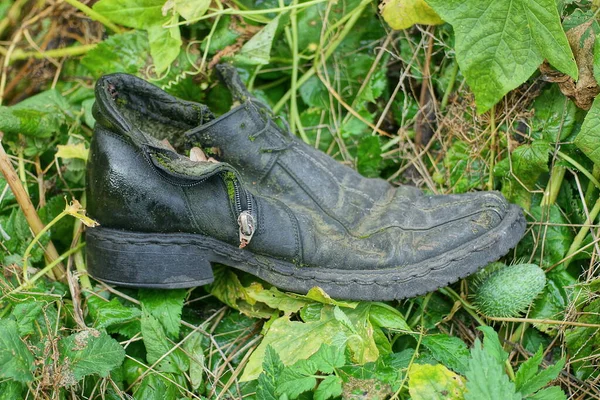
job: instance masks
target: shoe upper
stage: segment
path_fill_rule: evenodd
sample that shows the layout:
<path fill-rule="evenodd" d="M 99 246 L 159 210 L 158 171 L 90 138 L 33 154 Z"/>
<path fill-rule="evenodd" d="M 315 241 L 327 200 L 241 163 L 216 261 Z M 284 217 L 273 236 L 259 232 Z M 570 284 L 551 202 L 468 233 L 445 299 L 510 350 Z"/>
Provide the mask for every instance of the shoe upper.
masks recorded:
<path fill-rule="evenodd" d="M 477 239 L 500 224 L 510 206 L 500 194 L 492 192 L 442 196 L 425 196 L 416 189 L 408 187 L 394 188 L 383 180 L 365 178 L 278 128 L 264 108 L 242 90 L 234 91 L 241 83 L 234 80 L 230 86 L 243 104 L 216 119 L 205 106 L 177 99 L 141 79 L 123 73 L 103 77 L 97 84 L 94 112 L 97 121 L 88 164 L 88 212 L 106 227 L 147 232 L 179 232 L 203 234 L 231 244 L 240 244 L 240 214 L 250 213 L 254 231 L 247 249 L 253 252 L 291 261 L 300 266 L 337 268 L 350 270 L 395 268 L 436 257 Z M 170 149 L 158 140 L 166 137 L 176 146 L 186 141 L 206 147 L 219 147 L 221 163 L 194 162 Z M 226 67 L 220 73 L 229 74 Z"/>

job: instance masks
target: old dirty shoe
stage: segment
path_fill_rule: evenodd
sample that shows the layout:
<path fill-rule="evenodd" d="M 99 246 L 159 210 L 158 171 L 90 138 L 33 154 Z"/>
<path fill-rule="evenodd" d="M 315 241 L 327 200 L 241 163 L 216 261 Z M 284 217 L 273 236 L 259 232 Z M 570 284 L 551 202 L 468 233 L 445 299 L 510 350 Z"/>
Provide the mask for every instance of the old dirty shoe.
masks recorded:
<path fill-rule="evenodd" d="M 175 152 L 159 140 L 165 137 L 173 144 L 198 127 L 214 124 L 214 117 L 204 106 L 179 100 L 135 77 L 119 74 L 104 77 L 97 84 L 94 112 L 97 121 L 91 145 L 87 176 L 88 212 L 102 225 L 87 232 L 88 270 L 93 277 L 120 285 L 164 288 L 189 287 L 212 282 L 212 263 L 220 263 L 249 272 L 285 290 L 304 292 L 318 285 L 333 297 L 368 300 L 387 300 L 418 295 L 453 282 L 506 253 L 522 236 L 525 225 L 521 211 L 494 193 L 453 196 L 424 196 L 415 191 L 399 192 L 392 188 L 359 194 L 352 198 L 350 212 L 341 219 L 330 197 L 301 194 L 308 182 L 288 176 L 289 190 L 270 198 L 264 184 L 249 185 L 243 176 L 250 177 L 243 164 L 236 168 L 223 162 L 195 162 Z M 313 191 L 333 191 L 343 206 L 347 188 L 337 188 L 334 181 Z"/>

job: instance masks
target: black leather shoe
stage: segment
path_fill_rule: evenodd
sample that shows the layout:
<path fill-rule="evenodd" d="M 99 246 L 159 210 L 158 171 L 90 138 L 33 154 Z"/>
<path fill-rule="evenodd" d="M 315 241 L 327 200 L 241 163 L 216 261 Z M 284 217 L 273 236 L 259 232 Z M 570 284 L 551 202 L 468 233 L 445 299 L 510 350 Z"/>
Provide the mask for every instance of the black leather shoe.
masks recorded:
<path fill-rule="evenodd" d="M 91 145 L 87 179 L 88 213 L 102 225 L 87 232 L 88 270 L 92 276 L 108 282 L 126 286 L 168 288 L 196 286 L 212 282 L 212 263 L 220 263 L 249 272 L 283 289 L 304 293 L 314 286 L 320 286 L 332 297 L 367 300 L 389 300 L 419 295 L 446 285 L 468 275 L 504 254 L 519 241 L 526 227 L 521 210 L 494 192 L 447 196 L 424 196 L 416 189 L 392 187 L 384 181 L 366 179 L 278 129 L 262 106 L 247 95 L 239 107 L 216 119 L 205 106 L 179 100 L 138 78 L 123 74 L 105 76 L 97 83 L 94 113 L 97 122 Z M 175 144 L 191 139 L 205 147 L 219 146 L 223 162 L 195 162 L 175 152 L 159 140 L 166 137 Z"/>

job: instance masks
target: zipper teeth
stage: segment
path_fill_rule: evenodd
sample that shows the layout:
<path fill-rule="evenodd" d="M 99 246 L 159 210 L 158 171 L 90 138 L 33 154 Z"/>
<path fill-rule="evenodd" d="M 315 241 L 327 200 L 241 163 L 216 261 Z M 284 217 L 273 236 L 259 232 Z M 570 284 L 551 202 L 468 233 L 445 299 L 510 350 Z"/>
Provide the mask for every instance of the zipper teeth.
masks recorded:
<path fill-rule="evenodd" d="M 148 153 L 148 157 L 143 157 L 151 168 L 157 175 L 171 184 L 182 187 L 192 187 L 200 184 L 204 182 L 208 179 L 211 177 L 207 177 L 201 178 L 201 179 L 192 183 L 187 184 L 174 181 L 158 170 L 151 160 L 152 155 Z"/>
<path fill-rule="evenodd" d="M 243 211 L 242 209 L 241 200 L 240 187 L 238 181 L 237 183 L 237 179 L 233 179 L 232 182 L 234 187 L 235 193 L 235 202 L 236 210 L 239 214 Z"/>

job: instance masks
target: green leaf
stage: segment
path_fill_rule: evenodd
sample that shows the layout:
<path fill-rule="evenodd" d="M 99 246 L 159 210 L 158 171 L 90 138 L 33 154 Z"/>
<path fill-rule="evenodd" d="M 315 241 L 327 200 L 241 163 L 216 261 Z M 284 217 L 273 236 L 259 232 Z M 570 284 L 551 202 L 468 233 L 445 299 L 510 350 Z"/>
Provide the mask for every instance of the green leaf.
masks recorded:
<path fill-rule="evenodd" d="M 176 400 L 180 399 L 180 394 L 176 385 L 171 382 L 174 377 L 170 374 L 164 374 L 159 375 L 158 373 L 150 372 L 144 377 L 134 391 L 133 395 L 135 399 L 154 400 Z M 167 377 L 171 379 L 171 381 L 167 379 Z"/>
<path fill-rule="evenodd" d="M 214 282 L 207 287 L 209 292 L 223 303 L 235 309 L 239 309 L 237 303 L 239 299 L 247 299 L 246 289 L 242 285 L 237 275 L 229 268 L 222 266 L 218 266 L 213 269 L 214 278 Z"/>
<path fill-rule="evenodd" d="M 42 312 L 43 302 L 35 300 L 31 300 L 16 304 L 11 314 L 17 320 L 19 335 L 23 336 L 34 333 L 34 322 Z"/>
<path fill-rule="evenodd" d="M 263 371 L 258 378 L 257 394 L 258 399 L 271 400 L 276 400 L 279 398 L 275 393 L 279 377 L 284 368 L 284 366 L 275 350 L 270 345 L 266 347 L 264 360 L 263 363 Z"/>
<path fill-rule="evenodd" d="M 47 138 L 57 133 L 60 127 L 72 118 L 69 105 L 62 95 L 57 90 L 47 90 L 10 107 L 0 106 L 0 130 L 7 134 L 20 134 L 36 137 Z"/>
<path fill-rule="evenodd" d="M 428 4 L 446 21 L 453 25 L 456 41 L 456 58 L 467 82 L 475 94 L 478 112 L 483 113 L 496 104 L 504 95 L 524 82 L 530 77 L 543 60 L 532 37 L 528 21 L 522 0 L 477 0 L 473 1 L 453 0 L 427 0 Z"/>
<path fill-rule="evenodd" d="M 379 177 L 381 170 L 383 157 L 382 159 L 380 136 L 365 136 L 359 141 L 357 153 L 357 165 L 356 167 L 359 173 L 366 177 Z"/>
<path fill-rule="evenodd" d="M 290 365 L 301 359 L 305 359 L 318 351 L 323 343 L 332 343 L 335 337 L 343 333 L 345 329 L 341 323 L 333 317 L 333 311 L 331 307 L 322 309 L 321 320 L 305 323 L 292 321 L 286 316 L 275 319 L 270 326 L 261 343 L 252 354 L 240 380 L 245 381 L 256 379 L 262 371 L 262 365 L 267 346 L 272 346 L 279 356 L 284 365 Z"/>
<path fill-rule="evenodd" d="M 398 30 L 406 29 L 415 24 L 437 25 L 443 23 L 442 19 L 434 11 L 424 0 L 387 0 L 380 5 L 381 13 L 384 19 L 393 29 Z"/>
<path fill-rule="evenodd" d="M 529 317 L 535 319 L 540 319 L 563 320 L 565 311 L 568 308 L 573 291 L 573 287 L 578 281 L 567 272 L 558 268 L 546 274 L 547 282 L 545 289 L 539 297 L 534 303 L 529 313 Z M 535 327 L 541 331 L 551 335 L 557 331 L 557 325 L 537 324 L 536 322 Z"/>
<path fill-rule="evenodd" d="M 281 292 L 276 287 L 272 287 L 267 290 L 259 283 L 252 283 L 249 287 L 245 288 L 245 292 L 248 298 L 250 298 L 255 301 L 264 303 L 271 308 L 282 311 L 287 314 L 298 312 L 303 307 L 312 301 Z"/>
<path fill-rule="evenodd" d="M 575 116 L 577 108 L 573 102 L 561 93 L 558 85 L 552 85 L 543 91 L 534 101 L 532 107 L 535 113 L 531 121 L 532 135 L 536 139 L 542 139 L 550 143 L 566 139 L 571 133 L 575 125 Z"/>
<path fill-rule="evenodd" d="M 423 336 L 421 340 L 421 344 L 428 349 L 436 360 L 458 373 L 463 374 L 465 373 L 468 367 L 469 351 L 466 345 L 461 339 L 443 334 L 431 335 Z"/>
<path fill-rule="evenodd" d="M 333 373 L 335 369 L 343 366 L 346 362 L 345 351 L 344 353 L 345 347 L 340 347 L 326 344 L 322 344 L 318 351 L 309 358 L 315 365 L 318 371 L 328 374 Z"/>
<path fill-rule="evenodd" d="M 600 34 L 597 34 L 594 41 L 593 56 L 593 74 L 596 81 L 596 82 L 600 84 Z"/>
<path fill-rule="evenodd" d="M 600 97 L 596 97 L 592 105 L 585 118 L 580 131 L 575 139 L 575 143 L 579 149 L 591 159 L 595 164 L 600 165 L 600 146 L 597 145 L 600 143 Z"/>
<path fill-rule="evenodd" d="M 4 319 L 0 319 L 0 365 L 3 365 L 0 369 L 0 377 L 5 378 L 12 379 L 19 382 L 30 382 L 33 380 L 34 360 L 33 356 L 26 345 L 22 341 L 19 336 L 17 324 L 14 320 Z"/>
<path fill-rule="evenodd" d="M 145 29 L 152 26 L 161 25 L 165 18 L 162 14 L 162 8 L 165 0 L 99 0 L 92 8 L 99 13 L 106 17 L 113 22 L 136 29 Z"/>
<path fill-rule="evenodd" d="M 578 78 L 578 68 L 573 54 L 562 26 L 555 0 L 524 0 L 525 10 L 532 36 L 536 44 L 540 54 L 545 58 L 558 70 L 570 76 L 576 81 Z"/>
<path fill-rule="evenodd" d="M 174 0 L 175 11 L 183 17 L 186 21 L 194 20 L 204 15 L 210 6 L 211 0 Z"/>
<path fill-rule="evenodd" d="M 150 49 L 146 32 L 136 30 L 125 33 L 112 35 L 105 40 L 101 42 L 81 59 L 81 64 L 86 67 L 92 76 L 96 79 L 105 74 L 116 72 L 122 72 L 135 75 L 139 75 L 148 62 Z"/>
<path fill-rule="evenodd" d="M 526 393 L 522 389 L 537 373 L 543 358 L 543 349 L 540 345 L 540 347 L 536 353 L 526 361 L 522 363 L 515 375 L 515 383 L 517 391 L 524 395 L 531 393 L 531 392 Z"/>
<path fill-rule="evenodd" d="M 139 289 L 139 299 L 145 309 L 153 316 L 158 319 L 165 329 L 166 333 L 173 339 L 179 336 L 181 316 L 183 305 L 187 293 L 186 289 L 170 290 Z"/>
<path fill-rule="evenodd" d="M 408 373 L 409 381 L 408 379 L 409 392 L 413 400 L 456 400 L 463 399 L 465 388 L 464 379 L 451 371 L 441 364 L 434 365 L 422 364 L 412 364 Z"/>
<path fill-rule="evenodd" d="M 73 375 L 73 384 L 77 382 L 87 375 L 98 375 L 102 377 L 106 377 L 114 369 L 118 367 L 122 364 L 125 357 L 125 351 L 121 345 L 107 334 L 94 329 L 87 329 L 71 335 L 63 339 L 59 342 L 59 346 L 63 363 Z"/>
<path fill-rule="evenodd" d="M 252 66 L 261 65 L 265 65 L 269 63 L 271 49 L 279 21 L 278 17 L 271 21 L 265 26 L 247 42 L 243 46 L 239 53 L 234 57 L 234 61 L 239 65 Z"/>
<path fill-rule="evenodd" d="M 520 393 L 525 396 L 533 393 L 544 387 L 558 376 L 565 364 L 565 359 L 560 359 L 557 363 L 537 373 L 537 365 L 535 366 L 536 374 L 530 377 L 526 380 L 519 381 L 515 378 L 515 382 Z M 525 371 L 531 376 L 531 364 L 527 367 L 530 371 Z M 541 355 L 538 364 L 541 362 Z"/>
<path fill-rule="evenodd" d="M 552 386 L 539 391 L 533 395 L 527 398 L 533 400 L 567 400 L 567 396 L 560 387 Z"/>
<path fill-rule="evenodd" d="M 146 356 L 148 363 L 152 364 L 161 359 L 156 368 L 161 371 L 176 373 L 187 371 L 189 368 L 189 359 L 178 349 L 171 351 L 174 346 L 168 341 L 163 328 L 156 318 L 151 315 L 144 307 L 142 310 L 141 329 L 144 344 L 147 352 Z M 162 356 L 168 353 L 165 357 Z"/>
<path fill-rule="evenodd" d="M 488 176 L 485 162 L 481 156 L 474 147 L 461 140 L 455 140 L 445 154 L 443 162 L 443 168 L 446 174 L 436 173 L 434 177 L 437 183 L 444 185 L 450 184 L 453 193 L 464 193 L 476 188 L 483 187 L 484 183 Z"/>
<path fill-rule="evenodd" d="M 114 298 L 109 302 L 97 296 L 90 296 L 87 300 L 87 304 L 90 316 L 92 317 L 95 323 L 94 326 L 97 328 L 105 328 L 135 320 L 141 316 L 141 310 L 136 307 L 126 307 L 119 302 L 117 298 Z"/>
<path fill-rule="evenodd" d="M 205 359 L 204 350 L 202 344 L 204 338 L 202 334 L 198 332 L 193 332 L 189 338 L 184 342 L 183 347 L 190 360 L 189 372 L 190 384 L 193 390 L 199 389 L 203 382 L 203 376 L 205 365 Z"/>
<path fill-rule="evenodd" d="M 152 56 L 157 74 L 162 74 L 172 63 L 179 55 L 182 44 L 179 27 L 175 26 L 170 28 L 164 28 L 159 25 L 152 26 L 147 29 L 150 46 L 150 52 Z"/>
<path fill-rule="evenodd" d="M 26 397 L 23 394 L 24 385 L 22 383 L 11 380 L 0 382 L 0 400 L 9 400 L 22 399 Z"/>
<path fill-rule="evenodd" d="M 600 336 L 598 328 L 592 327 L 574 327 L 567 330 L 565 334 L 565 341 L 572 360 L 571 365 L 571 369 L 576 376 L 581 379 L 587 379 L 594 371 L 597 364 L 597 355 L 600 351 Z M 578 319 L 578 322 L 593 324 L 600 324 L 600 299 L 595 299 L 584 307 L 581 314 Z"/>
<path fill-rule="evenodd" d="M 493 357 L 497 360 L 499 364 L 503 364 L 508 358 L 508 353 L 503 349 L 498 336 L 497 332 L 492 328 L 488 326 L 481 326 L 476 328 L 483 332 L 484 336 L 483 344 L 485 352 Z"/>
<path fill-rule="evenodd" d="M 342 393 L 342 379 L 334 375 L 328 376 L 320 382 L 317 388 L 314 392 L 314 400 L 325 400 L 333 397 L 334 398 L 340 396 Z"/>
<path fill-rule="evenodd" d="M 469 367 L 465 375 L 467 379 L 466 387 L 467 391 L 464 396 L 465 400 L 522 400 L 521 395 L 516 392 L 514 383 L 510 382 L 508 377 L 503 369 L 503 362 L 499 362 L 497 351 L 491 351 L 482 348 L 480 340 L 476 339 L 473 347 L 471 351 L 471 357 L 469 361 Z M 492 331 L 494 329 L 487 327 Z"/>
<path fill-rule="evenodd" d="M 317 371 L 316 367 L 312 361 L 308 360 L 300 360 L 293 365 L 284 369 L 281 373 L 277 382 L 276 395 L 286 395 L 288 398 L 293 399 L 297 398 L 300 394 L 313 389 L 316 384 L 316 378 L 313 376 Z"/>

